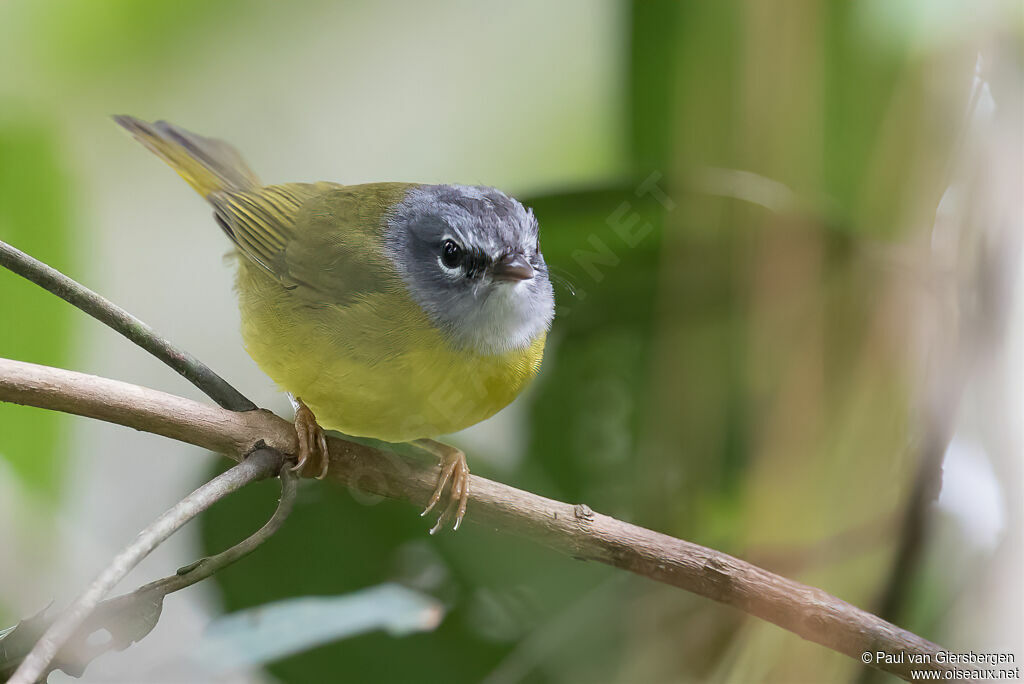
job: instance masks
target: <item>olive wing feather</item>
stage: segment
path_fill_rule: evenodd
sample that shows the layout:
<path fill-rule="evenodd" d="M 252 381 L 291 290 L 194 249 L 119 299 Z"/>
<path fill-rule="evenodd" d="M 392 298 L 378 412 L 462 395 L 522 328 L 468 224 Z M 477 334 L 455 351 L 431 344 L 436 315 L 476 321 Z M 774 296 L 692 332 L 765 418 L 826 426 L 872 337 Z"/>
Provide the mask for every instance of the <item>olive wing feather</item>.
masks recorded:
<path fill-rule="evenodd" d="M 322 303 L 346 304 L 368 293 L 380 291 L 388 286 L 393 269 L 382 249 L 387 213 L 412 185 L 389 183 L 349 186 L 326 183 L 304 184 L 294 183 L 268 186 L 249 191 L 220 191 L 209 196 L 217 221 L 243 255 L 279 281 L 284 287 Z"/>

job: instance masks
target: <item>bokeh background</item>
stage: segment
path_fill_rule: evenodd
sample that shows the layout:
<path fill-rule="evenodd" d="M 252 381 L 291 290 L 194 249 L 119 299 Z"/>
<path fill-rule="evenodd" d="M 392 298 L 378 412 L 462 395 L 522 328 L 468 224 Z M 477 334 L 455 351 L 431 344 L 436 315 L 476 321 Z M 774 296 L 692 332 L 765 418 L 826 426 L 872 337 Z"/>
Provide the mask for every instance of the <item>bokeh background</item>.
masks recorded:
<path fill-rule="evenodd" d="M 1022 505 L 1024 310 L 1019 270 L 1022 227 L 1022 6 L 1012 0 L 733 0 L 718 2 L 356 2 L 16 0 L 0 4 L 0 236 L 114 300 L 208 363 L 257 402 L 290 417 L 289 405 L 242 350 L 226 242 L 200 198 L 109 120 L 114 113 L 164 119 L 234 143 L 267 182 L 416 180 L 501 186 L 536 209 L 559 309 L 541 375 L 527 394 L 496 417 L 450 439 L 467 450 L 474 472 L 714 547 L 819 587 L 958 651 L 1010 651 L 1023 658 Z M 97 682 L 272 681 L 494 682 L 883 681 L 857 663 L 730 609 L 611 569 L 582 563 L 475 524 L 435 539 L 409 504 L 378 503 L 320 483 L 303 485 L 297 510 L 283 531 L 252 556 L 204 584 L 168 598 L 161 624 L 139 645 L 94 661 L 84 679 Z M 0 404 L 0 628 L 74 595 L 141 527 L 226 463 L 187 446 L 107 424 Z M 349 595 L 388 582 L 401 583 L 440 605 L 444 617 L 433 631 L 371 631 L 255 667 L 213 669 L 190 658 L 216 616 L 292 597 Z M 0 271 L 0 355 L 99 374 L 201 399 L 193 387 L 128 342 L 33 285 Z M 121 589 L 127 590 L 241 539 L 268 515 L 277 496 L 272 482 L 236 494 L 154 553 Z"/>

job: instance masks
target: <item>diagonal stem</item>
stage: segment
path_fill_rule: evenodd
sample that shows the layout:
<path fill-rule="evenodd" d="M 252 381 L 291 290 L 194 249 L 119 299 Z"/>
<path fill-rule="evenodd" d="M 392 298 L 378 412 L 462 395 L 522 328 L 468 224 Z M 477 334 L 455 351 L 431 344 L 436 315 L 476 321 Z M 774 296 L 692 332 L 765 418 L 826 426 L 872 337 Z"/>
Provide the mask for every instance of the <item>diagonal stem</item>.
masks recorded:
<path fill-rule="evenodd" d="M 281 494 L 278 505 L 270 519 L 257 531 L 239 543 L 216 555 L 203 558 L 191 564 L 178 569 L 175 574 L 142 586 L 133 593 L 156 592 L 161 596 L 181 590 L 207 578 L 251 553 L 279 530 L 293 509 L 296 497 L 298 475 L 289 468 L 280 468 Z"/>
<path fill-rule="evenodd" d="M 141 532 L 136 539 L 119 553 L 108 566 L 46 631 L 12 676 L 7 684 L 32 684 L 45 676 L 54 658 L 60 650 L 75 634 L 107 593 L 155 548 L 181 527 L 217 501 L 249 483 L 275 475 L 280 470 L 282 455 L 269 449 L 258 449 L 241 462 L 188 495 Z"/>
<path fill-rule="evenodd" d="M 129 593 L 102 601 L 49 665 L 49 669 L 61 669 L 76 678 L 87 664 L 104 652 L 122 648 L 145 637 L 156 624 L 166 596 L 202 581 L 251 553 L 278 531 L 293 509 L 297 493 L 297 475 L 284 467 L 280 472 L 281 492 L 278 504 L 271 518 L 257 531 L 229 549 L 181 568 L 173 575 L 146 584 Z M 6 643 L 0 644 L 0 677 L 11 674 L 41 637 L 37 636 L 31 639 L 15 640 L 16 646 L 5 651 Z M 119 644 L 106 643 L 99 645 L 89 644 L 88 637 L 101 629 L 120 636 Z M 34 628 L 39 636 L 53 624 L 55 618 Z"/>
<path fill-rule="evenodd" d="M 235 411 L 253 411 L 256 406 L 216 373 L 189 353 L 174 346 L 149 326 L 120 307 L 49 266 L 0 240 L 0 265 L 44 288 L 113 329 L 158 358 L 188 380 L 223 408 Z"/>

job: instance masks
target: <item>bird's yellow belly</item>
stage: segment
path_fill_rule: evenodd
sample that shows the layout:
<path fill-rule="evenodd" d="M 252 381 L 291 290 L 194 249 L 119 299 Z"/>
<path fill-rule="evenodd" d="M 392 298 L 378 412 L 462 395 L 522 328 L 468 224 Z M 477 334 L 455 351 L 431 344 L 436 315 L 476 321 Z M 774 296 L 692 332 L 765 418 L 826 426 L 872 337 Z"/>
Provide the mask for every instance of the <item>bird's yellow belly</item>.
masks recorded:
<path fill-rule="evenodd" d="M 452 433 L 486 419 L 511 402 L 538 372 L 546 336 L 539 335 L 528 348 L 499 355 L 482 355 L 452 348 L 415 306 L 392 292 L 344 307 L 311 307 L 269 279 L 242 265 L 238 281 L 243 337 L 250 355 L 280 387 L 305 401 L 323 427 L 352 435 L 397 442 Z"/>
<path fill-rule="evenodd" d="M 488 418 L 512 401 L 534 374 L 526 354 L 517 354 L 488 358 L 460 358 L 446 350 L 434 348 L 411 353 L 371 367 L 345 359 L 335 359 L 324 364 L 320 378 L 292 390 L 310 406 L 324 427 L 357 436 L 366 436 L 393 442 L 441 435 L 457 431 Z M 287 389 L 286 380 L 279 384 Z"/>

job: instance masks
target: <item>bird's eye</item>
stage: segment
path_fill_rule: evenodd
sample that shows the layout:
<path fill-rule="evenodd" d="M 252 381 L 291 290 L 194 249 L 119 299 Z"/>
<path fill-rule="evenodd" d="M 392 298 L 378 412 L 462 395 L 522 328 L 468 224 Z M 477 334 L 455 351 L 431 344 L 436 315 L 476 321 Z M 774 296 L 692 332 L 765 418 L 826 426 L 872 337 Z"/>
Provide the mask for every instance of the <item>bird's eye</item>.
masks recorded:
<path fill-rule="evenodd" d="M 446 268 L 453 269 L 458 267 L 462 260 L 463 254 L 462 249 L 452 240 L 448 239 L 443 242 L 441 252 L 442 262 Z"/>

